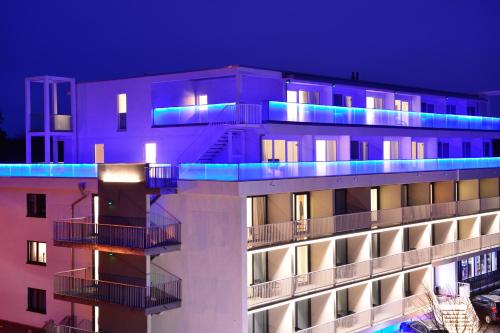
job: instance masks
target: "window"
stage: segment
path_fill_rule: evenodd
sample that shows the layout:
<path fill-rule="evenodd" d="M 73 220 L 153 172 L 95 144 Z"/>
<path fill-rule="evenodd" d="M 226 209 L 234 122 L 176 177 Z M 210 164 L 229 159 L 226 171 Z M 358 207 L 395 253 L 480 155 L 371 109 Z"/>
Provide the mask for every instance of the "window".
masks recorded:
<path fill-rule="evenodd" d="M 424 159 L 425 157 L 425 144 L 422 142 L 411 141 L 412 155 L 412 159 Z"/>
<path fill-rule="evenodd" d="M 350 159 L 353 160 L 368 160 L 368 142 L 351 141 L 350 144 Z"/>
<path fill-rule="evenodd" d="M 118 120 L 118 130 L 126 130 L 126 126 L 127 126 L 126 122 L 127 108 L 127 95 L 123 93 L 117 95 L 117 100 Z"/>
<path fill-rule="evenodd" d="M 319 104 L 319 92 L 313 91 L 305 91 L 299 90 L 298 95 L 298 102 L 301 104 Z"/>
<path fill-rule="evenodd" d="M 421 105 L 421 112 L 426 113 L 434 113 L 434 104 L 426 103 L 427 102 L 422 102 Z"/>
<path fill-rule="evenodd" d="M 104 163 L 104 144 L 95 144 L 94 147 L 95 159 L 95 163 Z"/>
<path fill-rule="evenodd" d="M 202 111 L 207 110 L 208 110 L 208 95 L 204 94 L 200 95 L 198 95 L 197 102 L 197 103 L 199 107 L 198 109 Z"/>
<path fill-rule="evenodd" d="M 290 103 L 297 103 L 298 101 L 297 91 L 289 90 L 287 90 L 287 102 Z"/>
<path fill-rule="evenodd" d="M 471 116 L 475 116 L 476 114 L 476 110 L 475 106 L 467 106 L 467 115 Z"/>
<path fill-rule="evenodd" d="M 456 114 L 456 105 L 447 104 L 449 105 L 446 106 L 446 113 L 449 114 Z"/>
<path fill-rule="evenodd" d="M 264 311 L 257 312 L 249 315 L 248 324 L 248 333 L 267 333 L 269 332 L 268 317 L 268 310 L 262 310 Z"/>
<path fill-rule="evenodd" d="M 395 107 L 394 109 L 398 111 L 409 111 L 409 103 L 408 101 L 400 100 L 396 99 L 398 100 L 395 100 Z"/>
<path fill-rule="evenodd" d="M 333 97 L 333 105 L 336 106 L 343 106 L 343 95 L 341 94 L 334 94 Z"/>
<path fill-rule="evenodd" d="M 490 157 L 491 155 L 490 142 L 483 142 L 483 157 Z"/>
<path fill-rule="evenodd" d="M 333 161 L 337 160 L 337 149 L 336 140 L 316 140 L 316 161 Z"/>
<path fill-rule="evenodd" d="M 45 218 L 46 216 L 46 195 L 44 194 L 27 194 L 27 216 L 30 217 Z"/>
<path fill-rule="evenodd" d="M 27 310 L 33 312 L 35 312 L 45 314 L 46 312 L 46 291 L 44 290 L 32 288 L 28 288 L 28 306 Z"/>
<path fill-rule="evenodd" d="M 399 157 L 399 142 L 397 141 L 384 141 L 383 144 L 383 159 L 386 160 L 397 160 Z"/>
<path fill-rule="evenodd" d="M 28 250 L 27 257 L 27 263 L 32 264 L 36 264 L 45 265 L 46 263 L 46 242 L 28 241 L 27 252 Z"/>
<path fill-rule="evenodd" d="M 145 161 L 146 163 L 150 163 L 152 164 L 157 163 L 156 160 L 156 143 L 146 143 L 145 146 Z"/>
<path fill-rule="evenodd" d="M 366 97 L 366 108 L 371 109 L 383 109 L 383 100 L 382 98 L 374 97 Z"/>
<path fill-rule="evenodd" d="M 345 107 L 352 107 L 352 96 L 345 96 Z"/>
<path fill-rule="evenodd" d="M 262 141 L 262 160 L 265 162 L 298 162 L 298 141 L 276 140 L 272 140 L 266 139 Z"/>
<path fill-rule="evenodd" d="M 438 158 L 448 158 L 450 157 L 449 150 L 449 143 L 445 142 L 438 142 Z"/>
<path fill-rule="evenodd" d="M 463 157 L 466 158 L 472 157 L 471 156 L 471 143 L 469 142 L 464 142 L 462 143 L 462 147 Z"/>

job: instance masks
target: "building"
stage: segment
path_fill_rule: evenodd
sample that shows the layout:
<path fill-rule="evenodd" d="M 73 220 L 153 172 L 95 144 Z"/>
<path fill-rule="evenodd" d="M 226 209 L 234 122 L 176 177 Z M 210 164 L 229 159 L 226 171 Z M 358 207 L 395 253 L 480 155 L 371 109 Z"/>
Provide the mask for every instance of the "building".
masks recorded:
<path fill-rule="evenodd" d="M 10 208 L 1 221 L 12 231 L 1 249 L 4 254 L 18 247 L 15 255 L 1 257 L 2 269 L 13 274 L 0 284 L 9 301 L 0 303 L 0 319 L 41 327 L 52 319 L 56 331 L 148 332 L 327 332 L 378 331 L 417 311 L 421 299 L 429 290 L 444 294 L 454 292 L 458 282 L 469 282 L 474 292 L 498 280 L 498 250 L 500 246 L 500 158 L 492 156 L 493 142 L 500 138 L 500 119 L 492 117 L 488 97 L 380 84 L 349 80 L 232 66 L 226 68 L 77 84 L 74 79 L 45 76 L 26 79 L 26 112 L 27 164 L 0 166 L 0 201 Z"/>

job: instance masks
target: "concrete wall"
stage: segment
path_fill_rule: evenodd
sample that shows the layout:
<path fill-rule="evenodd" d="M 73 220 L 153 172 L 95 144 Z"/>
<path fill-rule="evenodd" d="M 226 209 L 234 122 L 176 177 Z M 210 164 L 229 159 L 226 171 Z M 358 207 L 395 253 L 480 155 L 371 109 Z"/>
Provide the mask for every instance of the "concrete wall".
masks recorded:
<path fill-rule="evenodd" d="M 430 285 L 430 276 L 431 268 L 424 268 L 415 271 L 411 271 L 409 274 L 410 285 L 410 289 L 413 295 L 418 294 L 424 293 L 429 291 L 428 289 Z"/>
<path fill-rule="evenodd" d="M 459 200 L 468 200 L 475 199 L 479 198 L 479 181 L 476 179 L 472 180 L 463 180 L 459 181 L 458 187 L 459 195 Z"/>
<path fill-rule="evenodd" d="M 334 320 L 335 307 L 334 305 L 335 295 L 333 292 L 311 298 L 311 322 L 312 326 L 313 326 L 329 322 Z"/>
<path fill-rule="evenodd" d="M 268 251 L 268 280 L 275 280 L 284 278 L 288 277 L 292 275 L 292 268 L 293 248 L 287 248 L 281 249 Z"/>
<path fill-rule="evenodd" d="M 452 181 L 444 181 L 442 182 L 435 182 L 433 186 L 434 190 L 434 195 L 433 197 L 434 203 L 442 203 L 455 201 L 455 183 Z"/>
<path fill-rule="evenodd" d="M 397 208 L 401 207 L 401 187 L 400 183 L 395 185 L 390 185 L 380 186 L 379 191 L 379 209 L 390 209 Z"/>
<path fill-rule="evenodd" d="M 499 190 L 500 188 L 499 183 L 499 179 L 497 178 L 487 178 L 479 180 L 480 198 L 484 198 L 497 197 L 499 196 Z"/>
<path fill-rule="evenodd" d="M 368 235 L 362 235 L 364 236 L 359 236 L 348 238 L 347 242 L 348 256 L 348 262 L 351 263 L 364 261 L 370 259 L 370 243 Z"/>
<path fill-rule="evenodd" d="M 500 231 L 500 219 L 498 215 L 496 214 L 492 214 L 494 215 L 484 215 L 480 217 L 481 229 L 481 234 L 484 235 L 489 234 L 496 233 Z"/>
<path fill-rule="evenodd" d="M 51 320 L 58 322 L 70 314 L 70 302 L 55 300 L 53 296 L 54 273 L 72 269 L 71 264 L 71 249 L 64 247 L 57 247 L 53 245 L 53 219 L 71 218 L 71 204 L 82 196 L 78 188 L 78 183 L 85 183 L 88 193 L 97 193 L 97 181 L 90 179 L 27 178 L 10 178 L 0 177 L 0 207 L 4 208 L 0 217 L 0 223 L 4 232 L 2 242 L 0 242 L 0 253 L 4 254 L 0 259 L 0 267 L 4 274 L 0 274 L 0 319 L 16 322 L 36 327 L 42 327 L 46 321 Z M 37 193 L 46 194 L 46 218 L 27 217 L 26 193 Z M 46 315 L 27 311 L 27 291 L 28 287 L 46 290 Z M 47 261 L 46 266 L 27 264 L 27 240 L 45 242 L 47 247 L 46 254 Z M 92 262 L 92 255 L 90 250 L 77 250 L 75 252 L 75 268 L 91 267 Z M 75 216 L 91 216 L 91 194 L 75 208 Z M 83 319 L 92 319 L 91 306 L 76 305 L 76 315 Z"/>
<path fill-rule="evenodd" d="M 360 188 L 347 188 L 347 199 L 346 197 L 347 204 L 347 213 L 353 213 L 366 211 L 370 211 L 371 206 L 370 195 L 370 188 L 366 187 L 364 188 L 358 187 Z"/>
<path fill-rule="evenodd" d="M 371 293 L 370 285 L 367 283 L 348 288 L 348 306 L 349 310 L 354 312 L 358 312 L 369 309 L 371 306 L 371 298 L 370 291 Z"/>
<path fill-rule="evenodd" d="M 322 191 L 314 191 L 310 192 L 310 196 L 311 202 L 310 206 L 311 208 L 311 218 L 320 217 L 329 217 L 334 215 L 333 212 L 334 205 L 333 194 L 333 190 L 326 190 Z"/>
<path fill-rule="evenodd" d="M 409 249 L 416 249 L 425 248 L 431 246 L 430 225 L 424 225 L 420 226 L 409 227 Z"/>
<path fill-rule="evenodd" d="M 311 244 L 310 248 L 311 254 L 311 270 L 316 271 L 325 269 L 333 267 L 334 261 L 334 241 L 325 241 L 323 242 L 315 243 Z"/>
<path fill-rule="evenodd" d="M 162 196 L 150 209 L 155 210 L 166 210 L 182 223 L 182 241 L 181 250 L 167 253 L 154 258 L 151 265 L 160 267 L 182 278 L 182 306 L 151 317 L 151 333 L 185 333 L 206 331 L 209 324 L 212 332 L 245 332 L 247 328 L 247 304 L 246 221 L 246 197 L 239 197 L 238 191 L 233 188 L 233 184 L 226 184 L 215 189 L 209 189 L 211 183 L 198 182 L 195 187 L 191 181 L 186 189 L 180 184 L 181 189 L 178 194 Z"/>
<path fill-rule="evenodd" d="M 445 222 L 437 223 L 433 224 L 434 230 L 435 244 L 442 244 L 452 242 L 456 240 L 456 227 L 454 221 L 450 222 Z"/>
<path fill-rule="evenodd" d="M 394 276 L 380 280 L 380 284 L 381 300 L 382 304 L 388 303 L 394 301 L 401 299 L 403 297 L 402 280 L 402 275 L 398 275 Z"/>
<path fill-rule="evenodd" d="M 387 231 L 385 232 L 380 232 L 380 252 L 381 256 L 385 256 L 402 252 L 402 246 L 401 231 Z"/>
<path fill-rule="evenodd" d="M 429 183 L 415 183 L 413 184 L 408 184 L 408 205 L 411 206 L 429 204 L 430 202 L 430 197 L 429 193 L 430 189 L 429 187 Z"/>
<path fill-rule="evenodd" d="M 267 199 L 268 215 L 268 223 L 277 223 L 284 222 L 292 220 L 292 198 L 290 193 L 281 193 L 279 194 L 274 194 L 268 195 Z"/>
<path fill-rule="evenodd" d="M 480 235 L 480 219 L 478 218 L 469 218 L 465 219 L 460 219 L 457 221 L 458 227 L 458 238 L 459 240 L 477 237 Z"/>
<path fill-rule="evenodd" d="M 294 328 L 293 316 L 294 304 L 290 303 L 285 305 L 279 306 L 275 308 L 269 309 L 269 333 L 286 333 L 293 332 Z"/>

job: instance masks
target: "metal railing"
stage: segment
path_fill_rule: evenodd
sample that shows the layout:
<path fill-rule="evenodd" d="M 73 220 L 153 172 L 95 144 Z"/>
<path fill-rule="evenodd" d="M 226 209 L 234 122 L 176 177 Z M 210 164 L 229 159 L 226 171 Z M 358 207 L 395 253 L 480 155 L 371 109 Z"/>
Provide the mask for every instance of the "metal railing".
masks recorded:
<path fill-rule="evenodd" d="M 500 246 L 500 233 L 496 233 L 432 246 L 384 256 L 362 261 L 311 272 L 304 274 L 256 284 L 248 287 L 248 308 L 268 303 L 322 290 L 365 279 L 389 272 L 399 271 L 405 268 L 428 264 L 432 261 L 456 256 L 462 253 Z M 406 304 L 408 308 L 414 305 Z"/>
<path fill-rule="evenodd" d="M 171 245 L 177 245 L 181 243 L 181 223 L 174 223 L 162 225 L 147 225 L 146 219 L 141 219 L 142 226 L 118 224 L 93 223 L 91 216 L 83 218 L 77 218 L 58 220 L 54 221 L 54 241 L 58 242 L 122 247 L 136 249 L 149 249 L 157 247 L 163 247 Z"/>
<path fill-rule="evenodd" d="M 163 275 L 161 279 L 156 279 L 155 283 L 148 286 L 144 284 L 142 285 L 116 282 L 112 281 L 100 280 L 93 279 L 92 269 L 88 268 L 79 269 L 56 273 L 54 280 L 54 294 L 59 296 L 68 297 L 73 299 L 96 303 L 101 302 L 116 304 L 136 309 L 143 309 L 177 303 L 181 301 L 181 279 L 171 274 Z"/>
<path fill-rule="evenodd" d="M 431 249 L 432 248 L 428 247 L 426 248 L 416 249 L 404 252 L 403 253 L 403 267 L 407 268 L 420 265 L 427 264 L 431 262 Z"/>
<path fill-rule="evenodd" d="M 384 227 L 410 223 L 424 220 L 449 218 L 459 215 L 464 215 L 479 211 L 480 203 L 479 199 L 451 202 L 412 206 L 391 209 L 345 214 L 319 218 L 313 218 L 305 220 L 264 224 L 247 228 L 247 245 L 249 249 L 312 238 L 317 238 L 332 235 L 337 233 L 368 229 L 375 227 Z M 484 199 L 484 206 L 489 210 L 500 208 L 500 197 Z"/>
<path fill-rule="evenodd" d="M 403 266 L 403 255 L 404 254 L 400 253 L 374 258 L 371 261 L 372 265 L 371 274 L 374 275 L 390 272 L 390 271 L 401 270 Z"/>
<path fill-rule="evenodd" d="M 358 331 L 381 323 L 385 321 L 401 317 L 412 314 L 422 314 L 428 312 L 429 307 L 427 298 L 425 294 L 418 294 L 377 306 L 370 309 L 364 310 L 341 317 L 328 322 L 317 325 L 297 332 L 298 333 L 345 333 Z"/>
<path fill-rule="evenodd" d="M 177 182 L 179 171 L 177 166 L 167 164 L 163 165 L 158 164 L 156 165 L 151 164 L 145 167 L 145 171 L 146 187 L 150 189 L 167 188 L 174 188 L 177 186 Z"/>
<path fill-rule="evenodd" d="M 50 333 L 99 333 L 93 330 L 84 329 L 76 327 L 74 327 L 63 325 L 55 325 L 50 331 Z"/>

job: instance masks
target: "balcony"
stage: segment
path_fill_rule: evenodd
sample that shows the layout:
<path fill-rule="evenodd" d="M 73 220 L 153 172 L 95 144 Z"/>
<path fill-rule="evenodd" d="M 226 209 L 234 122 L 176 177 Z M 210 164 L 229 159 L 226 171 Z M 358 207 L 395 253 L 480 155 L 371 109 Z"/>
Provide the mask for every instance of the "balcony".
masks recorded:
<path fill-rule="evenodd" d="M 322 218 L 313 218 L 305 220 L 265 224 L 247 228 L 247 248 L 251 249 L 309 239 L 331 236 L 338 233 L 393 226 L 434 219 L 442 219 L 476 213 L 484 207 L 485 211 L 496 210 L 500 209 L 500 198 L 495 198 L 478 199 L 463 201 L 431 204 L 357 213 L 338 215 Z"/>
<path fill-rule="evenodd" d="M 268 106 L 267 115 L 263 117 L 268 121 L 277 122 L 291 122 L 345 125 L 387 126 L 396 127 L 409 127 L 443 129 L 486 130 L 493 131 L 500 130 L 500 118 L 473 116 L 414 112 L 390 110 L 359 108 L 353 108 L 323 105 L 289 103 L 283 102 L 271 101 Z"/>
<path fill-rule="evenodd" d="M 52 115 L 51 118 L 51 130 L 56 132 L 61 131 L 71 131 L 72 129 L 72 116 L 70 115 L 64 115 L 58 114 L 56 115 Z"/>
<path fill-rule="evenodd" d="M 152 164 L 145 167 L 145 173 L 146 187 L 149 189 L 156 189 L 165 190 L 162 192 L 169 192 L 170 188 L 171 192 L 175 192 L 176 186 L 177 188 L 178 169 L 177 167 L 169 164 Z"/>
<path fill-rule="evenodd" d="M 142 281 L 135 283 L 130 283 L 130 278 L 114 276 L 112 277 L 113 281 L 109 280 L 93 278 L 92 269 L 86 269 L 84 268 L 57 273 L 54 282 L 54 298 L 61 300 L 90 305 L 98 305 L 102 303 L 114 304 L 137 310 L 143 311 L 147 314 L 157 314 L 170 309 L 179 307 L 181 303 L 181 279 L 173 275 L 153 276 L 154 283 L 148 286 Z M 116 281 L 121 279 L 128 282 L 124 283 Z"/>
<path fill-rule="evenodd" d="M 99 217 L 107 222 L 113 221 L 124 222 L 135 225 L 94 223 L 92 217 L 76 218 L 54 221 L 54 245 L 58 246 L 73 247 L 80 247 L 109 252 L 122 253 L 140 255 L 154 255 L 180 249 L 181 239 L 181 224 L 172 222 L 167 224 L 165 218 L 152 215 L 147 218 L 132 219 L 132 224 L 130 218 Z"/>
<path fill-rule="evenodd" d="M 230 125 L 253 124 L 262 124 L 262 105 L 254 104 L 221 103 L 219 104 L 199 105 L 158 108 L 153 109 L 153 126 L 157 127 L 166 126 L 193 125 L 220 125 L 225 124 Z"/>
<path fill-rule="evenodd" d="M 459 158 L 437 159 L 405 160 L 376 160 L 354 161 L 314 162 L 306 162 L 284 163 L 279 162 L 261 163 L 219 164 L 188 163 L 179 165 L 179 180 L 246 181 L 315 177 L 348 176 L 376 174 L 383 174 L 417 172 L 446 171 L 455 170 L 494 168 L 500 168 L 500 157 L 483 158 Z"/>
<path fill-rule="evenodd" d="M 43 177 L 66 178 L 97 178 L 97 164 L 0 164 L 0 177 Z"/>
<path fill-rule="evenodd" d="M 248 307 L 252 308 L 266 304 L 277 302 L 315 292 L 378 276 L 384 274 L 424 265 L 430 264 L 432 260 L 441 260 L 454 257 L 463 253 L 483 250 L 500 246 L 500 233 L 495 233 L 478 237 L 422 248 L 375 258 L 369 260 L 347 264 L 304 274 L 256 284 L 248 287 Z"/>
<path fill-rule="evenodd" d="M 321 333 L 325 332 L 336 333 L 343 333 L 359 331 L 389 320 L 407 316 L 422 314 L 429 311 L 429 303 L 425 294 L 417 294 L 402 299 L 376 306 L 370 309 L 358 312 L 342 317 L 335 319 L 335 320 L 299 331 L 297 333 Z"/>

